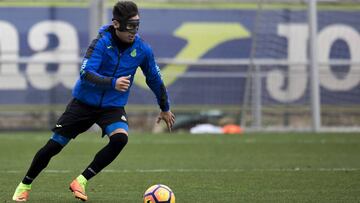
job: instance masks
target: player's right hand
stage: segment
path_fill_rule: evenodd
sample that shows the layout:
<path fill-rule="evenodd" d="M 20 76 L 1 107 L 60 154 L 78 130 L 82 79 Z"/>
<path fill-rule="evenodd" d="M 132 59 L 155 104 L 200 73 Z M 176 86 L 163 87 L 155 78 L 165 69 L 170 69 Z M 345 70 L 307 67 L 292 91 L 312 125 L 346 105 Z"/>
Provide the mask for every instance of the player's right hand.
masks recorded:
<path fill-rule="evenodd" d="M 120 77 L 116 80 L 115 89 L 119 91 L 125 92 L 129 89 L 130 83 L 131 74 L 127 76 Z"/>

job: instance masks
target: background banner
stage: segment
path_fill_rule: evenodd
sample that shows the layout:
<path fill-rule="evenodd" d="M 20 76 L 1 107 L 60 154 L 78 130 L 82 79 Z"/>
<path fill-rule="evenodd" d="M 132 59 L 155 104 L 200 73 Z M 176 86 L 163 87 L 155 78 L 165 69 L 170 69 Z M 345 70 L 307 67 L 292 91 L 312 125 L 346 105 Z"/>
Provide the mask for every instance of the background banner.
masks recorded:
<path fill-rule="evenodd" d="M 259 59 L 289 60 L 301 65 L 280 66 L 270 64 L 262 68 L 262 100 L 264 104 L 289 103 L 309 103 L 309 77 L 307 65 L 302 65 L 307 59 L 308 40 L 307 10 L 292 11 L 285 9 L 263 11 L 260 21 L 256 21 L 256 10 L 156 9 L 141 9 L 140 36 L 151 45 L 157 58 L 191 59 L 191 60 L 217 58 L 226 59 L 249 59 L 253 44 L 256 40 L 255 57 Z M 2 62 L 8 60 L 14 60 L 24 57 L 34 60 L 76 60 L 85 54 L 88 44 L 89 23 L 88 8 L 17 8 L 0 8 L 0 104 L 30 104 L 67 103 L 71 97 L 71 90 L 79 74 L 80 63 L 14 64 Z M 240 105 L 243 100 L 248 66 L 229 67 L 225 66 L 209 67 L 179 66 L 160 64 L 173 104 L 211 104 Z M 320 62 L 326 63 L 331 59 L 344 59 L 360 62 L 360 26 L 357 21 L 360 17 L 360 13 L 356 11 L 319 11 L 319 28 L 318 37 Z M 320 80 L 321 102 L 328 104 L 360 104 L 360 68 L 359 64 L 330 66 L 326 65 L 320 66 Z M 155 100 L 154 95 L 144 85 L 138 71 L 136 85 L 131 89 L 130 104 L 153 104 Z M 212 73 L 207 76 L 200 73 Z"/>

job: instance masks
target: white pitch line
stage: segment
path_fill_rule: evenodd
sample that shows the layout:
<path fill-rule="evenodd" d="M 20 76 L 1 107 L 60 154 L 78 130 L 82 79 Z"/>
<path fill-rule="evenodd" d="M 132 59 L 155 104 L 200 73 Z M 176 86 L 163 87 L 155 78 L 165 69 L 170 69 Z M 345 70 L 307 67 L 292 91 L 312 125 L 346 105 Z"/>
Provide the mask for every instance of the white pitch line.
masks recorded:
<path fill-rule="evenodd" d="M 173 145 L 184 144 L 188 144 L 192 145 L 208 143 L 213 144 L 261 144 L 321 144 L 360 144 L 360 142 L 357 138 L 356 140 L 352 139 L 346 139 L 346 136 L 341 139 L 337 139 L 337 140 L 325 138 L 318 140 L 309 140 L 305 138 L 301 140 L 301 136 L 297 136 L 300 137 L 294 140 L 265 140 L 261 137 L 251 138 L 253 137 L 237 137 L 240 139 L 230 139 L 232 140 L 222 139 L 209 141 L 197 140 L 137 140 L 130 140 L 129 143 L 134 145 L 141 144 L 139 145 L 146 144 L 151 144 L 168 145 L 175 144 Z M 107 142 L 102 139 L 98 138 L 94 139 L 78 139 L 71 142 L 88 143 L 101 143 L 105 144 Z M 0 139 L 13 140 L 21 140 L 26 139 L 27 136 L 21 136 L 0 135 Z M 34 137 L 33 140 L 44 142 L 48 139 L 43 137 Z M 208 136 L 207 134 L 202 136 Z"/>
<path fill-rule="evenodd" d="M 111 169 L 107 170 L 103 170 L 102 173 L 162 173 L 166 172 L 173 173 L 171 172 L 182 173 L 201 172 L 206 173 L 217 173 L 240 172 L 313 172 L 311 171 L 318 172 L 330 172 L 353 171 L 360 171 L 360 168 L 313 168 L 315 169 L 307 168 L 274 168 L 262 169 L 257 169 L 135 169 L 113 170 Z M 71 173 L 77 171 L 67 170 L 45 170 L 44 173 Z M 13 173 L 25 173 L 25 171 L 19 170 L 2 170 L 0 173 L 6 174 Z"/>

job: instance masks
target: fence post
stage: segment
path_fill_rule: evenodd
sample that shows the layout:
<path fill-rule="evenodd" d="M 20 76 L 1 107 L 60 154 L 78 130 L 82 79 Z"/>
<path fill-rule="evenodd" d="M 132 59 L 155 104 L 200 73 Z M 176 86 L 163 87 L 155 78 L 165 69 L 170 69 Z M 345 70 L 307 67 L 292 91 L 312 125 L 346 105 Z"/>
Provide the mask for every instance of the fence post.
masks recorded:
<path fill-rule="evenodd" d="M 253 121 L 253 125 L 254 129 L 259 130 L 261 129 L 262 121 L 262 116 L 261 112 L 262 108 L 261 94 L 262 88 L 261 89 L 262 84 L 261 70 L 259 65 L 255 65 L 254 68 L 255 68 L 253 76 L 253 85 L 254 89 L 253 100 L 253 107 L 252 111 L 254 120 Z"/>
<path fill-rule="evenodd" d="M 321 126 L 320 103 L 319 79 L 319 74 L 317 56 L 317 0 L 308 0 L 308 10 L 309 32 L 309 45 L 310 55 L 309 53 L 310 61 L 310 79 L 311 103 L 312 109 L 311 107 L 312 113 L 312 129 L 314 132 L 318 132 Z"/>
<path fill-rule="evenodd" d="M 98 29 L 105 23 L 106 23 L 107 19 L 106 0 L 91 0 L 89 7 L 89 40 L 90 42 L 96 37 L 98 33 Z"/>

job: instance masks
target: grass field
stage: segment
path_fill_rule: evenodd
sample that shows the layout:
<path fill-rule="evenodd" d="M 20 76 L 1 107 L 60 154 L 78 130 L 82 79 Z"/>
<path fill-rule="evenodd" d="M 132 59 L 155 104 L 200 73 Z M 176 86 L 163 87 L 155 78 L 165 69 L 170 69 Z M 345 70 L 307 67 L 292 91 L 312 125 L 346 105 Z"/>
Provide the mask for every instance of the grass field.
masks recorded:
<path fill-rule="evenodd" d="M 90 202 L 142 202 L 142 195 L 146 188 L 153 184 L 162 183 L 171 187 L 175 193 L 178 203 L 197 203 L 222 202 L 227 203 L 250 202 L 360 202 L 360 134 L 260 134 L 230 135 L 226 136 L 174 134 L 170 135 L 147 135 L 131 134 L 129 143 L 119 157 L 105 170 L 89 182 L 87 190 Z M 87 133 L 80 136 L 69 144 L 64 150 L 51 161 L 45 172 L 40 175 L 33 184 L 29 202 L 77 202 L 68 190 L 68 185 L 87 165 L 92 159 L 94 154 L 108 141 L 93 133 Z M 11 197 L 16 186 L 23 176 L 29 165 L 34 154 L 49 138 L 50 133 L 0 133 L 0 202 L 12 202 Z"/>

